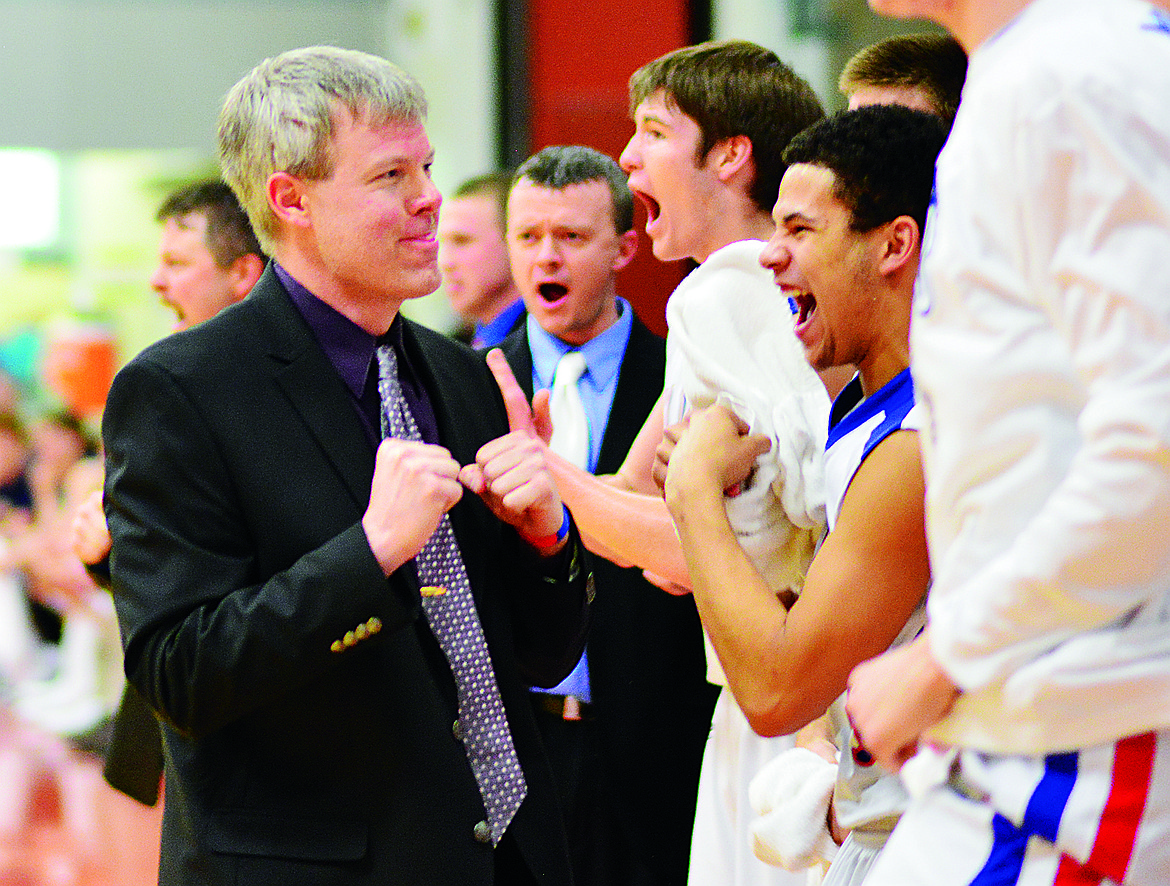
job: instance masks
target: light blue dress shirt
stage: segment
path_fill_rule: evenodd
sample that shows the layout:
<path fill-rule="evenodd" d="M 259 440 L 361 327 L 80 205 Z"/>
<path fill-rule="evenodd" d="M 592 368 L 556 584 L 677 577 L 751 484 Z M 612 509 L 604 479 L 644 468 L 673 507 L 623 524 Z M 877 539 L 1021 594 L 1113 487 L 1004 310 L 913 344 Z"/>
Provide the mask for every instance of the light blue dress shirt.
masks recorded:
<path fill-rule="evenodd" d="M 495 347 L 501 343 L 517 323 L 525 309 L 523 300 L 519 298 L 507 307 L 494 319 L 487 324 L 477 325 L 471 343 L 472 347 L 479 349 Z"/>
<path fill-rule="evenodd" d="M 586 370 L 578 381 L 578 389 L 584 406 L 589 427 L 589 472 L 595 472 L 603 437 L 616 390 L 620 369 L 632 330 L 633 310 L 627 301 L 619 297 L 616 302 L 620 317 L 611 327 L 579 348 L 586 361 Z M 526 322 L 533 367 L 533 391 L 551 388 L 556 367 L 562 356 L 574 348 L 544 330 L 529 313 Z M 547 690 L 533 689 L 559 695 L 572 695 L 585 702 L 591 702 L 587 658 L 585 653 L 567 678 L 555 687 Z"/>

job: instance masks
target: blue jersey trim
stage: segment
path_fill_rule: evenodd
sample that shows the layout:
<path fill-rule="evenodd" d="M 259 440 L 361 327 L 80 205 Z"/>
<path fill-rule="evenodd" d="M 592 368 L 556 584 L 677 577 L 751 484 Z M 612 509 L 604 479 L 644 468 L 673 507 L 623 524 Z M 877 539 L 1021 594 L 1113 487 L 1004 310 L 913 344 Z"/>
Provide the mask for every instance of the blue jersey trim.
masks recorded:
<path fill-rule="evenodd" d="M 869 398 L 863 398 L 860 377 L 856 377 L 845 386 L 834 401 L 830 415 L 827 449 L 880 412 L 884 412 L 884 419 L 872 432 L 863 450 L 862 461 L 876 445 L 892 432 L 901 428 L 903 422 L 914 405 L 914 388 L 909 368 L 903 370 Z M 855 409 L 864 400 L 864 409 Z"/>

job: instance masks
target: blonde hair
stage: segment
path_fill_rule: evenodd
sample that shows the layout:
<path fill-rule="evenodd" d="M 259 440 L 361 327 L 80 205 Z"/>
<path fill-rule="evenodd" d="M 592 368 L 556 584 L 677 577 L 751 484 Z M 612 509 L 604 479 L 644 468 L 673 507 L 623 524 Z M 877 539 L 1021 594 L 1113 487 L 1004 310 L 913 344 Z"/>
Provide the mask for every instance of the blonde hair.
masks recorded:
<path fill-rule="evenodd" d="M 229 91 L 219 117 L 218 136 L 221 171 L 243 206 L 265 251 L 272 253 L 276 231 L 276 219 L 267 201 L 267 179 L 280 170 L 311 181 L 326 178 L 333 172 L 332 142 L 336 112 L 343 107 L 355 118 L 376 126 L 391 122 L 413 122 L 425 119 L 427 102 L 421 86 L 411 75 L 387 60 L 371 54 L 328 46 L 316 46 L 292 50 L 261 62 Z"/>

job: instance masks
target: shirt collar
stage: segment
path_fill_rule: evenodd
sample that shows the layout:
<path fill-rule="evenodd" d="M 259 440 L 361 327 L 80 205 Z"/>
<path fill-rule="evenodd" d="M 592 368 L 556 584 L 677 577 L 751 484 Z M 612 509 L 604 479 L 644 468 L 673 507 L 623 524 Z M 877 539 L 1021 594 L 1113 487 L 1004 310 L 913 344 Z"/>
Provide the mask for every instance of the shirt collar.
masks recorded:
<path fill-rule="evenodd" d="M 632 328 L 633 310 L 625 299 L 617 297 L 618 320 L 602 333 L 578 348 L 585 360 L 588 374 L 597 388 L 602 389 L 612 384 L 619 371 Z M 574 348 L 547 332 L 538 324 L 533 316 L 529 313 L 526 323 L 537 389 L 550 388 L 557 364 L 563 355 Z"/>
<path fill-rule="evenodd" d="M 276 275 L 288 293 L 294 305 L 310 328 L 337 373 L 356 398 L 360 399 L 364 391 L 377 342 L 376 338 L 309 291 L 274 260 L 273 264 Z M 391 330 L 401 325 L 397 316 Z"/>
<path fill-rule="evenodd" d="M 477 326 L 474 339 L 485 347 L 496 346 L 510 333 L 524 311 L 524 301 L 518 298 L 515 302 L 506 307 L 500 314 L 488 323 Z"/>

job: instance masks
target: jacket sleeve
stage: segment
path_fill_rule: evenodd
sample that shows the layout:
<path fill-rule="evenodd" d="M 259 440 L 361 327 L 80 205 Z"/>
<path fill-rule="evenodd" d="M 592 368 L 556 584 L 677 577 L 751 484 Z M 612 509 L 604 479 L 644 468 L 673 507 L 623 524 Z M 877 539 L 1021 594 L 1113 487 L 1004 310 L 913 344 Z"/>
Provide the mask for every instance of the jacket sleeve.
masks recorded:
<path fill-rule="evenodd" d="M 118 374 L 109 395 L 103 425 L 106 460 L 106 509 L 113 545 L 110 558 L 112 589 L 122 631 L 127 679 L 162 717 L 181 732 L 191 735 L 207 734 L 296 689 L 308 676 L 334 665 L 331 642 L 375 613 L 383 630 L 392 631 L 415 618 L 415 607 L 406 592 L 391 593 L 357 520 L 276 570 L 259 561 L 254 515 L 246 515 L 238 490 L 239 475 L 224 454 L 223 432 L 204 416 L 204 403 L 162 364 L 139 357 Z M 302 533 L 305 527 L 290 525 L 289 533 Z M 293 470 L 291 463 L 272 470 Z"/>
<path fill-rule="evenodd" d="M 1049 359 L 1068 359 L 1077 387 L 1076 398 L 1054 389 L 1048 400 L 1064 398 L 1076 413 L 1076 439 L 1055 440 L 1052 445 L 1076 447 L 1066 473 L 1008 547 L 946 597 L 947 605 L 931 606 L 932 648 L 953 678 L 967 689 L 1002 679 L 1075 635 L 1101 628 L 1162 599 L 1170 582 L 1170 289 L 1165 259 L 1170 252 L 1170 198 L 1154 159 L 1170 150 L 1170 130 L 1141 124 L 1127 115 L 1131 102 L 1102 83 L 1075 93 L 1005 98 L 1003 129 L 1013 147 L 1004 166 L 1004 178 L 1013 182 L 1021 209 L 1018 219 L 980 219 L 986 230 L 997 230 L 1023 271 L 1037 315 L 1054 330 L 1064 348 Z M 945 571 L 936 575 L 936 587 L 953 580 Z"/>

